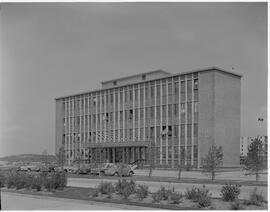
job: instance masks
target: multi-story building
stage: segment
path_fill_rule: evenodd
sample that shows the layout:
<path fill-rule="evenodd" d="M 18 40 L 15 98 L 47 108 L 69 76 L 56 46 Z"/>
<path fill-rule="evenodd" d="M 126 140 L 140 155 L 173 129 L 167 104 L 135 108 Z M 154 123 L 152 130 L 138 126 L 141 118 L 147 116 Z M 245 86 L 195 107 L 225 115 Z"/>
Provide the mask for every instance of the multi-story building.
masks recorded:
<path fill-rule="evenodd" d="M 224 158 L 223 162 L 224 166 L 239 166 L 240 114 L 241 75 L 214 67 L 205 69 L 173 74 L 160 70 L 135 75 L 102 82 L 102 88 L 100 89 L 74 95 L 56 98 L 56 152 L 62 145 L 66 156 L 66 160 L 69 165 L 77 159 L 92 163 L 97 161 L 122 162 L 128 163 L 141 159 L 149 160 L 149 149 L 155 149 L 155 166 L 175 168 L 179 163 L 196 167 L 200 166 L 201 157 L 205 155 L 212 144 L 223 147 Z"/>

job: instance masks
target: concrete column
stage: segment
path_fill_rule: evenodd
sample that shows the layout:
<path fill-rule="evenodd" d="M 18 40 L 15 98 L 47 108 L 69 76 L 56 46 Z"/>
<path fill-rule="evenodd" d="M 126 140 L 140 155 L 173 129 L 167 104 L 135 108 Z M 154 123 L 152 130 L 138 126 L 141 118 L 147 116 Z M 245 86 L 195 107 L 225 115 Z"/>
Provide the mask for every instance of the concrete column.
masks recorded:
<path fill-rule="evenodd" d="M 113 161 L 111 162 L 115 163 L 115 152 L 116 150 L 114 146 L 112 149 L 113 153 L 112 151 L 113 155 Z"/>
<path fill-rule="evenodd" d="M 108 161 L 111 162 L 111 148 L 107 148 L 107 151 Z"/>
<path fill-rule="evenodd" d="M 123 146 L 122 151 L 122 162 L 125 163 L 126 162 L 125 157 L 125 148 Z"/>
<path fill-rule="evenodd" d="M 134 155 L 135 155 L 134 151 L 134 147 L 131 147 L 131 162 L 134 162 L 135 160 Z"/>
<path fill-rule="evenodd" d="M 127 163 L 128 163 L 132 162 L 130 160 L 130 153 L 129 155 L 130 151 L 130 147 L 127 147 L 126 150 L 127 159 Z"/>

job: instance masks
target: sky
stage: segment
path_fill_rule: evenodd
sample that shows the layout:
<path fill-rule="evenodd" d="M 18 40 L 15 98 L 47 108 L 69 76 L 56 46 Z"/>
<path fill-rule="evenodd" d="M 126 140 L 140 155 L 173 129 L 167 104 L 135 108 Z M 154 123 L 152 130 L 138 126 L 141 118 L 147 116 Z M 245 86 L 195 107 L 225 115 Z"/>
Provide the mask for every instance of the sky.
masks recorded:
<path fill-rule="evenodd" d="M 0 157 L 15 154 L 35 153 L 40 154 L 46 149 L 49 154 L 54 154 L 55 130 L 55 102 L 54 98 L 100 88 L 100 82 L 107 80 L 139 73 L 160 69 L 173 73 L 177 73 L 214 66 L 238 73 L 243 75 L 241 90 L 241 136 L 249 136 L 266 135 L 267 129 L 267 4 L 258 2 L 254 3 L 187 3 L 179 2 L 177 3 L 2 3 L 0 10 L 0 107 Z M 264 118 L 263 122 L 257 122 L 258 117 Z"/>

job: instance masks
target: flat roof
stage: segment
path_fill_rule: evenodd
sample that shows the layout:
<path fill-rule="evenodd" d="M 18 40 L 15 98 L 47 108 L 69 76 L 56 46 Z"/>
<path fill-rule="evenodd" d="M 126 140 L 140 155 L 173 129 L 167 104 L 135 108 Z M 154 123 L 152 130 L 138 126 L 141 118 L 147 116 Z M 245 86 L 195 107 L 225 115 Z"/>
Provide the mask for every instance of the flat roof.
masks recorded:
<path fill-rule="evenodd" d="M 92 90 L 83 92 L 70 95 L 63 96 L 55 98 L 55 100 L 57 100 L 69 97 L 77 96 L 90 93 L 101 91 L 108 90 L 116 88 L 124 87 L 130 85 L 138 84 L 152 81 L 164 79 L 175 76 L 189 74 L 195 72 L 200 72 L 213 71 L 217 71 L 232 75 L 237 77 L 242 78 L 242 75 L 232 71 L 228 71 L 214 66 L 212 67 L 204 68 L 202 69 L 192 70 L 184 72 L 173 74 L 168 73 L 170 72 L 166 72 L 162 70 L 158 70 L 134 75 L 131 76 L 135 76 L 150 73 L 158 71 L 160 71 L 171 74 L 170 75 L 162 77 L 155 79 L 153 79 L 137 82 L 126 85 L 114 86 L 115 87 L 105 88 L 96 89 Z M 115 80 L 103 81 L 106 82 L 115 81 L 116 79 L 113 79 Z M 125 78 L 129 78 L 127 77 L 122 77 Z M 123 78 L 119 78 L 117 79 L 122 79 Z"/>
<path fill-rule="evenodd" d="M 168 75 L 171 75 L 171 73 L 165 71 L 160 69 L 161 70 L 157 70 L 141 73 L 127 76 L 114 79 L 103 81 L 101 81 L 102 84 L 115 81 L 120 80 L 131 78 L 138 76 L 151 74 L 154 73 L 164 73 Z"/>

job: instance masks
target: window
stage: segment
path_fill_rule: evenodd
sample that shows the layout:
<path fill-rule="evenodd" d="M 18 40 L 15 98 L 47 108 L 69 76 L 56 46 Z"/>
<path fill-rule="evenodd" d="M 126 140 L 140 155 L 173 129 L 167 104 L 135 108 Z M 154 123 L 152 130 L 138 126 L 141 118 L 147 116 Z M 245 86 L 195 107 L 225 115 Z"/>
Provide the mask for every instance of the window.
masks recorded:
<path fill-rule="evenodd" d="M 198 137 L 198 124 L 194 124 L 194 137 Z"/>
<path fill-rule="evenodd" d="M 194 90 L 198 90 L 198 79 L 194 79 Z"/>
<path fill-rule="evenodd" d="M 184 114 L 185 112 L 185 104 L 183 102 L 181 105 L 181 114 Z"/>
<path fill-rule="evenodd" d="M 133 91 L 131 90 L 129 91 L 130 101 L 133 101 Z"/>
<path fill-rule="evenodd" d="M 162 96 L 166 96 L 166 84 L 162 84 Z"/>
<path fill-rule="evenodd" d="M 187 137 L 191 137 L 192 136 L 192 132 L 191 134 L 192 130 L 192 126 L 193 125 L 189 124 L 187 126 Z"/>
<path fill-rule="evenodd" d="M 151 109 L 150 114 L 151 114 L 151 118 L 154 118 L 154 107 L 149 108 Z"/>
<path fill-rule="evenodd" d="M 115 87 L 117 85 L 117 81 L 114 81 L 113 84 Z"/>
<path fill-rule="evenodd" d="M 174 84 L 174 88 L 175 92 L 174 91 L 176 97 L 177 96 L 179 95 L 179 82 L 175 82 Z"/>
<path fill-rule="evenodd" d="M 154 87 L 152 85 L 150 92 L 151 98 L 154 98 Z"/>
<path fill-rule="evenodd" d="M 168 85 L 168 95 L 172 95 L 172 84 L 170 82 Z"/>
<path fill-rule="evenodd" d="M 194 113 L 197 113 L 198 111 L 198 102 L 194 102 Z"/>
<path fill-rule="evenodd" d="M 181 138 L 184 138 L 185 136 L 185 125 L 183 124 L 181 124 Z"/>
<path fill-rule="evenodd" d="M 185 93 L 185 81 L 182 81 L 181 84 L 181 93 Z"/>
<path fill-rule="evenodd" d="M 172 105 L 170 103 L 168 106 L 168 116 L 171 117 L 172 117 Z"/>
<path fill-rule="evenodd" d="M 135 101 L 139 100 L 138 99 L 138 89 L 136 89 L 135 92 Z"/>
<path fill-rule="evenodd" d="M 174 114 L 177 118 L 179 114 L 178 108 L 178 104 L 174 104 Z"/>
<path fill-rule="evenodd" d="M 156 90 L 157 99 L 158 98 L 160 98 L 160 85 L 157 85 Z"/>
<path fill-rule="evenodd" d="M 145 80 L 146 79 L 146 75 L 144 75 L 146 74 L 142 75 L 142 80 Z"/>

